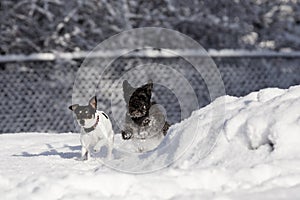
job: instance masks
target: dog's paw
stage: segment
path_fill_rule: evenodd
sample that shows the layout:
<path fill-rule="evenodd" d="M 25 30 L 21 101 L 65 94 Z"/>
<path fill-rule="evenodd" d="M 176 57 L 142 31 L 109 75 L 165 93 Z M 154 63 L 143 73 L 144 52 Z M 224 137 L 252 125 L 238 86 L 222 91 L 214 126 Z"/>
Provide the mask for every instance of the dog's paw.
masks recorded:
<path fill-rule="evenodd" d="M 97 153 L 101 150 L 98 148 L 93 148 L 93 152 L 96 153 Z"/>
<path fill-rule="evenodd" d="M 150 123 L 150 119 L 148 118 L 147 118 L 143 120 L 142 125 L 143 126 L 145 126 L 149 124 Z"/>
<path fill-rule="evenodd" d="M 122 136 L 123 140 L 128 140 L 132 137 L 132 133 L 128 132 L 122 131 Z"/>
<path fill-rule="evenodd" d="M 88 160 L 87 156 L 82 156 L 82 157 L 75 159 L 78 161 L 87 161 Z"/>
<path fill-rule="evenodd" d="M 138 149 L 137 149 L 139 153 L 141 153 L 145 150 L 144 149 L 143 147 L 138 147 Z"/>

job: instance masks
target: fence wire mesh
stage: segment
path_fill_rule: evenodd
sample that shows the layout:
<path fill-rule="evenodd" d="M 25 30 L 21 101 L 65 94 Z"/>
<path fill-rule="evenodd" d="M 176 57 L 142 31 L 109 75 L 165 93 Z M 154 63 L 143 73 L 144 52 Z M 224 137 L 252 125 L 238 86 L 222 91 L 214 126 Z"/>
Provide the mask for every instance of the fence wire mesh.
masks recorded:
<path fill-rule="evenodd" d="M 68 61 L 59 60 L 51 62 L 36 62 L 2 63 L 0 66 L 0 111 L 0 133 L 31 132 L 78 132 L 78 127 L 75 125 L 72 114 L 68 107 L 72 102 L 72 90 L 77 71 L 80 67 L 81 61 Z M 216 58 L 214 60 L 220 72 L 226 88 L 226 93 L 230 95 L 239 96 L 245 95 L 253 91 L 268 87 L 272 87 L 287 88 L 292 85 L 300 84 L 300 58 Z M 99 101 L 99 109 L 103 110 L 112 115 L 112 110 L 121 110 L 116 116 L 116 118 L 121 118 L 124 110 L 124 104 L 120 103 L 112 105 L 110 102 L 111 94 L 109 84 L 117 80 L 120 75 L 130 67 L 145 64 L 153 64 L 158 63 L 171 66 L 180 72 L 188 80 L 195 92 L 198 98 L 199 108 L 209 104 L 211 100 L 207 89 L 205 83 L 199 74 L 195 73 L 192 66 L 183 59 L 179 58 L 119 58 L 113 62 L 100 84 L 101 90 L 97 94 Z M 168 119 L 172 124 L 181 121 L 180 106 L 174 94 L 159 84 L 154 86 L 154 99 L 166 109 Z M 85 87 L 80 89 L 80 94 L 87 101 L 92 95 L 88 90 L 93 87 L 93 82 L 87 81 Z M 88 80 L 90 76 L 98 76 L 87 70 L 85 78 Z M 124 100 L 121 92 L 120 95 L 112 97 L 122 102 Z M 136 77 L 133 76 L 129 78 L 134 86 Z M 140 78 L 146 81 L 149 77 L 143 77 L 143 74 L 139 74 Z M 177 85 L 179 91 L 186 92 L 180 85 Z M 119 131 L 117 126 L 115 126 L 115 131 Z"/>

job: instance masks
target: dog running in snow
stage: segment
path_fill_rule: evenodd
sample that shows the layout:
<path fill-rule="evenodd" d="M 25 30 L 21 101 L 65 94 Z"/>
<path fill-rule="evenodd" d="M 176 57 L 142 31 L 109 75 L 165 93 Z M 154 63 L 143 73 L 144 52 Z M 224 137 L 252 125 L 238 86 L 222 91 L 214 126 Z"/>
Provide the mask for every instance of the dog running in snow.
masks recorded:
<path fill-rule="evenodd" d="M 166 135 L 170 125 L 167 121 L 164 114 L 156 103 L 151 101 L 152 92 L 153 88 L 153 83 L 151 80 L 146 84 L 140 87 L 135 88 L 129 84 L 126 79 L 123 83 L 123 92 L 125 101 L 127 105 L 127 111 L 125 119 L 124 127 L 122 133 L 122 139 L 127 140 L 132 139 L 135 144 L 137 144 L 137 151 L 142 152 L 147 151 L 152 149 L 159 144 L 165 135 Z"/>
<path fill-rule="evenodd" d="M 112 153 L 114 137 L 114 133 L 112 128 L 112 124 L 107 114 L 102 111 L 97 111 L 97 100 L 96 96 L 91 98 L 88 105 L 84 106 L 77 104 L 71 105 L 69 108 L 75 113 L 77 121 L 81 128 L 80 142 L 82 146 L 81 153 L 81 160 L 87 160 L 90 156 L 90 151 L 99 152 L 102 146 L 106 145 L 108 150 L 107 156 L 108 160 L 112 158 Z"/>

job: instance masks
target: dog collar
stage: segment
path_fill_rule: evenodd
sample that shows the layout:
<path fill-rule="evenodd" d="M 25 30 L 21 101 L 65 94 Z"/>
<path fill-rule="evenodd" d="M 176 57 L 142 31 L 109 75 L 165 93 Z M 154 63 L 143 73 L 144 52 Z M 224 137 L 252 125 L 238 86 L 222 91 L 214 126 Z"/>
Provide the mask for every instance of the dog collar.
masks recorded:
<path fill-rule="evenodd" d="M 97 118 L 96 122 L 92 127 L 88 128 L 84 128 L 84 130 L 87 134 L 88 133 L 92 131 L 95 130 L 95 129 L 98 124 L 99 120 L 99 116 L 97 116 Z"/>

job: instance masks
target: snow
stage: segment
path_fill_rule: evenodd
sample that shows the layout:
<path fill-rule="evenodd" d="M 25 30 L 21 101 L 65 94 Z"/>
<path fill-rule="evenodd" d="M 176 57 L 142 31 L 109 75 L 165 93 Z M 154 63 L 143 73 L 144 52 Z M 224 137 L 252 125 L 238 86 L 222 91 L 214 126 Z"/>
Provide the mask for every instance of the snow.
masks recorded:
<path fill-rule="evenodd" d="M 100 199 L 209 199 L 220 200 L 243 199 L 300 199 L 300 86 L 295 86 L 285 90 L 270 88 L 252 93 L 244 97 L 232 97 L 228 96 L 220 97 L 209 105 L 193 113 L 191 117 L 179 123 L 172 126 L 166 138 L 157 149 L 143 154 L 137 154 L 130 152 L 130 144 L 121 140 L 119 135 L 116 135 L 114 154 L 115 159 L 110 161 L 101 159 L 105 149 L 88 161 L 79 161 L 80 149 L 79 134 L 66 133 L 62 134 L 27 133 L 0 135 L 0 189 L 1 199 Z"/>

